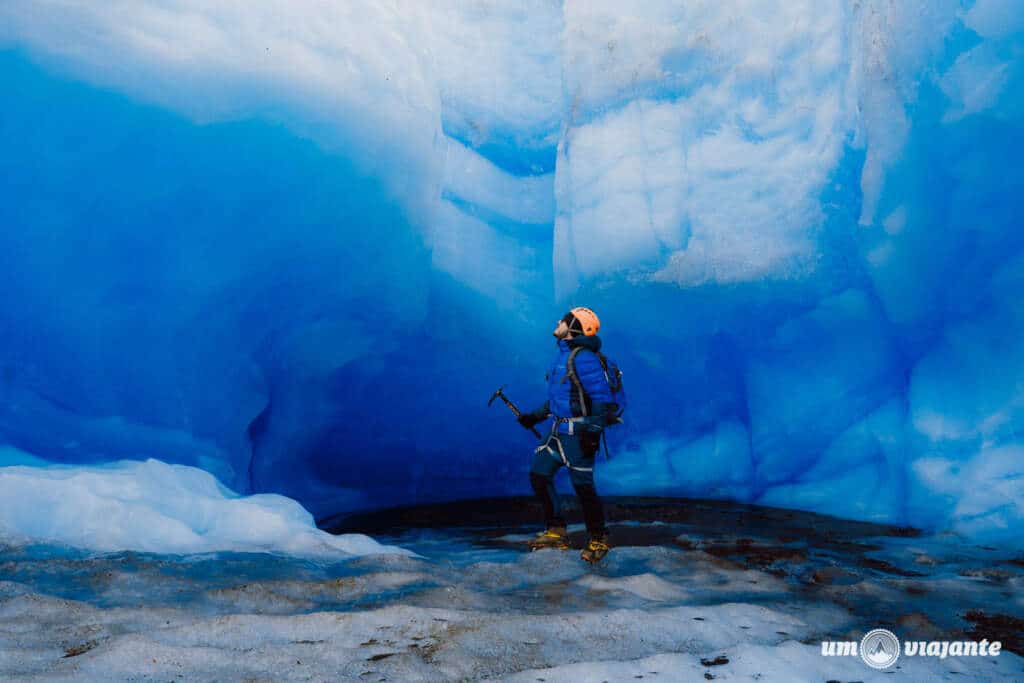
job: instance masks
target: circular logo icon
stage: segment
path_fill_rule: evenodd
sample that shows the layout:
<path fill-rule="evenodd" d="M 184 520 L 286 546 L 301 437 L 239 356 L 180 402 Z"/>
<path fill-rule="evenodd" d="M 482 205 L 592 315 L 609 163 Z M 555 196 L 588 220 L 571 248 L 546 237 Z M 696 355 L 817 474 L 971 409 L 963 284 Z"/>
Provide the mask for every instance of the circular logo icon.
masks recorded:
<path fill-rule="evenodd" d="M 900 642 L 892 632 L 885 629 L 874 629 L 865 635 L 860 644 L 860 653 L 864 662 L 875 669 L 885 669 L 890 667 L 898 660 L 900 653 Z"/>

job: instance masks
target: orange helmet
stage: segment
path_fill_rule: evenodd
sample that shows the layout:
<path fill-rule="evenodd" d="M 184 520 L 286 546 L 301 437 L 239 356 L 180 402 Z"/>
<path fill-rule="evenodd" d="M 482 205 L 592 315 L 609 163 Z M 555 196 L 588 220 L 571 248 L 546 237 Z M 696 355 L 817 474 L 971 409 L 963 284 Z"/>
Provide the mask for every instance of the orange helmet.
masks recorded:
<path fill-rule="evenodd" d="M 592 336 L 596 335 L 600 327 L 600 322 L 598 317 L 591 309 L 584 307 L 574 307 L 566 316 L 566 321 L 572 331 L 581 332 L 585 336 Z M 576 325 L 572 319 L 575 319 Z"/>

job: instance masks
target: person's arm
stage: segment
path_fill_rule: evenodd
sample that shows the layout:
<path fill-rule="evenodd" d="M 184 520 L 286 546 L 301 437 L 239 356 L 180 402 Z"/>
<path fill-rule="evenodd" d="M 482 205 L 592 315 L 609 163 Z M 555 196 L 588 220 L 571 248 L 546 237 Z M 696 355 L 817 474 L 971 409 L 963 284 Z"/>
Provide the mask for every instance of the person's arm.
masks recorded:
<path fill-rule="evenodd" d="M 548 418 L 550 414 L 549 402 L 545 401 L 543 405 L 533 411 L 521 413 L 517 421 L 525 428 L 529 429 L 534 427 Z"/>
<path fill-rule="evenodd" d="M 584 389 L 591 400 L 590 414 L 585 422 L 590 430 L 599 431 L 609 424 L 614 422 L 618 406 L 612 401 L 613 397 L 604 369 L 596 354 L 579 354 L 576 360 L 577 366 L 577 374 L 583 384 Z M 579 362 L 584 359 L 583 365 Z"/>

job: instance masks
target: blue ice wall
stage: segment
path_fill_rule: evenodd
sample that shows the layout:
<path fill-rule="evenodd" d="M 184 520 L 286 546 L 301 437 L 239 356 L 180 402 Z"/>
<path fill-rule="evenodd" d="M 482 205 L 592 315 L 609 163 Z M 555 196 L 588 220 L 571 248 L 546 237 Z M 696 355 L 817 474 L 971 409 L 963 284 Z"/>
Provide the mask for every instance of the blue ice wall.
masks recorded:
<path fill-rule="evenodd" d="M 631 399 L 629 424 L 612 437 L 613 459 L 599 467 L 604 492 L 725 497 L 1010 539 L 1024 512 L 1024 346 L 1024 233 L 1020 232 L 1024 9 L 1006 0 L 918 3 L 635 3 L 439 4 L 400 8 L 381 3 L 241 11 L 216 2 L 197 15 L 177 3 L 142 3 L 126 14 L 71 1 L 59 12 L 15 0 L 0 10 L 0 73 L 9 93 L 0 112 L 0 284 L 0 441 L 50 461 L 70 463 L 153 458 L 203 467 L 237 490 L 281 492 L 321 514 L 352 508 L 525 491 L 531 443 L 503 408 L 484 405 L 499 384 L 527 408 L 541 402 L 553 322 L 572 304 L 598 310 L 606 348 L 624 366 Z"/>

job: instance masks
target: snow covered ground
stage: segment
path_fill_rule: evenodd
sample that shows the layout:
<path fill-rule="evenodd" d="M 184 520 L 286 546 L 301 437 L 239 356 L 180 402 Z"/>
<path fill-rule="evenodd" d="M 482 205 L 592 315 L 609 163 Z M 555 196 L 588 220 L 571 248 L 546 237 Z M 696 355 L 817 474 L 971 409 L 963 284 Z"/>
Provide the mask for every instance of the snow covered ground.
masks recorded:
<path fill-rule="evenodd" d="M 302 680 L 419 681 L 496 679 L 518 681 L 682 681 L 697 680 L 826 681 L 1021 680 L 1024 660 L 1006 649 L 997 658 L 902 658 L 890 672 L 875 672 L 858 658 L 822 657 L 820 640 L 856 640 L 873 627 L 889 627 L 902 638 L 992 638 L 996 632 L 1015 650 L 1022 646 L 1011 615 L 1024 615 L 1024 563 L 1003 551 L 963 544 L 957 537 L 919 537 L 906 530 L 797 513 L 691 501 L 684 505 L 664 501 L 645 510 L 612 504 L 614 550 L 600 567 L 588 567 L 575 552 L 523 552 L 527 527 L 431 528 L 395 530 L 379 538 L 417 553 L 310 559 L 270 553 L 149 554 L 133 552 L 98 554 L 49 545 L 7 546 L 0 553 L 0 676 L 7 680 Z M 642 522 L 619 519 L 631 510 Z M 582 541 L 581 529 L 573 528 L 576 546 Z"/>

